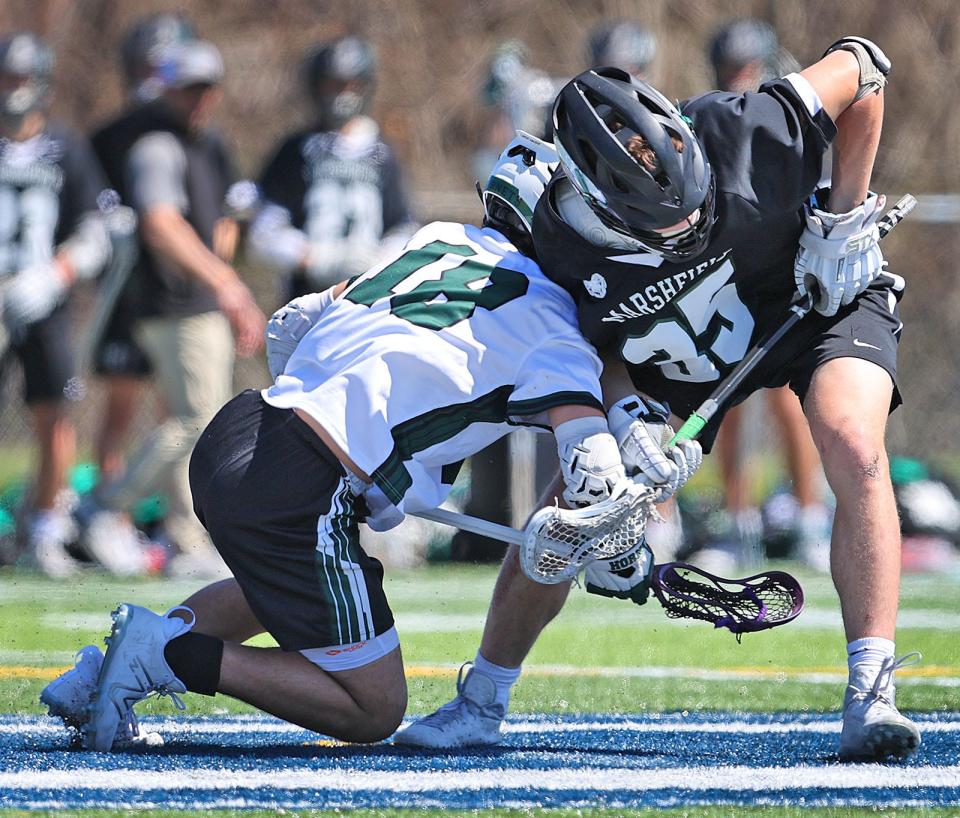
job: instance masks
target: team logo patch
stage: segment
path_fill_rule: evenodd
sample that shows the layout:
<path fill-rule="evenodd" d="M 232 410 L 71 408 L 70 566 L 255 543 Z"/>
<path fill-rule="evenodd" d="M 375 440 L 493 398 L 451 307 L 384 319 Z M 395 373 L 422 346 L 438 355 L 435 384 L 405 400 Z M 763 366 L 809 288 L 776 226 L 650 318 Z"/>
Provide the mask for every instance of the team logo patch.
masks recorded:
<path fill-rule="evenodd" d="M 596 298 L 602 298 L 606 296 L 607 290 L 607 283 L 604 277 L 599 273 L 594 273 L 589 280 L 585 281 L 584 284 L 588 294 Z"/>

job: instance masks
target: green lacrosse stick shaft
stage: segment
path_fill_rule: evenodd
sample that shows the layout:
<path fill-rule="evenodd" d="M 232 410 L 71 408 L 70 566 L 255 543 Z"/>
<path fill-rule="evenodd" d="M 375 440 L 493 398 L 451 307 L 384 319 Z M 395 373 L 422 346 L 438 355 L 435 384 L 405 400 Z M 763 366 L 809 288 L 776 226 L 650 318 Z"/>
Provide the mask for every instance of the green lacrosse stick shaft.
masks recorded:
<path fill-rule="evenodd" d="M 696 439 L 710 420 L 766 355 L 782 338 L 814 308 L 814 294 L 808 291 L 806 297 L 789 308 L 790 315 L 779 327 L 756 343 L 709 397 L 687 418 L 668 445 L 673 447 L 680 441 Z M 877 223 L 879 237 L 883 239 L 916 205 L 918 201 L 911 195 L 906 193 Z"/>

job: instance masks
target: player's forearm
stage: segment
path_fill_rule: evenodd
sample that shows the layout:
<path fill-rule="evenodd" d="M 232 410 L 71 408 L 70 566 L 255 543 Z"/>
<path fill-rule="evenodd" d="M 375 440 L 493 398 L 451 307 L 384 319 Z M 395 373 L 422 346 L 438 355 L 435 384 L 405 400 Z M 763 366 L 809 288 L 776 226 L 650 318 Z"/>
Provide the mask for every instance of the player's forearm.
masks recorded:
<path fill-rule="evenodd" d="M 234 218 L 224 217 L 216 222 L 213 235 L 213 250 L 220 259 L 228 263 L 233 263 L 238 248 L 240 233 L 239 223 Z"/>
<path fill-rule="evenodd" d="M 141 218 L 141 234 L 145 244 L 154 252 L 170 261 L 187 275 L 198 280 L 215 291 L 238 284 L 239 280 L 234 270 L 203 244 L 196 232 L 173 206 L 159 205 L 146 211 Z"/>
<path fill-rule="evenodd" d="M 845 213 L 863 202 L 867 194 L 881 134 L 884 105 L 883 90 L 865 97 L 847 108 L 837 119 L 837 135 L 833 143 L 833 167 L 829 209 L 835 213 Z"/>
<path fill-rule="evenodd" d="M 303 268 L 309 253 L 310 243 L 305 233 L 290 224 L 290 213 L 286 209 L 274 204 L 266 204 L 261 209 L 250 226 L 248 244 L 251 254 L 262 263 L 279 272 L 286 272 Z"/>

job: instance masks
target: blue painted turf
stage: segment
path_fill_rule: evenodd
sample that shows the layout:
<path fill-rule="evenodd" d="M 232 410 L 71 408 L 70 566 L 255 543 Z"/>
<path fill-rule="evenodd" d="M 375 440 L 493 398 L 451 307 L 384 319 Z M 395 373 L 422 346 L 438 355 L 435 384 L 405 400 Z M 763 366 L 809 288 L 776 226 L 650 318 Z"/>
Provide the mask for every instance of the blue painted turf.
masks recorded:
<path fill-rule="evenodd" d="M 0 808 L 151 807 L 182 808 L 224 807 L 299 808 L 403 807 L 472 808 L 512 806 L 575 807 L 659 807 L 710 804 L 795 804 L 834 806 L 960 806 L 960 713 L 916 716 L 924 735 L 920 751 L 907 765 L 840 765 L 836 759 L 836 716 L 796 714 L 713 714 L 513 718 L 501 747 L 461 752 L 424 752 L 385 744 L 369 746 L 317 746 L 318 736 L 266 718 L 174 718 L 144 723 L 165 733 L 165 746 L 120 754 L 87 753 L 71 748 L 69 735 L 51 718 L 0 716 Z M 616 790 L 603 786 L 604 776 L 618 776 L 628 783 Z M 740 781 L 717 775 L 727 766 L 737 767 Z M 678 782 L 668 787 L 658 787 L 655 771 Z M 921 784 L 896 783 L 916 773 Z M 821 781 L 820 785 L 804 786 L 802 780 Z"/>

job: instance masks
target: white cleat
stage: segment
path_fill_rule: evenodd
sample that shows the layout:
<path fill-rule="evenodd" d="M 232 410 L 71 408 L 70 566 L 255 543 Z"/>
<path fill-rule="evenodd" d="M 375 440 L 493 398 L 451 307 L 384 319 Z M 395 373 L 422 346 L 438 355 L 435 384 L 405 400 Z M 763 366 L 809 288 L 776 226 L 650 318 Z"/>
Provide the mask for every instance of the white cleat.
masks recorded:
<path fill-rule="evenodd" d="M 80 650 L 75 657 L 75 666 L 71 668 L 49 683 L 40 694 L 40 702 L 47 706 L 49 715 L 63 720 L 67 728 L 80 729 L 87 719 L 90 702 L 96 689 L 97 681 L 103 661 L 103 654 L 96 645 L 88 645 Z"/>
<path fill-rule="evenodd" d="M 87 520 L 80 543 L 87 554 L 114 576 L 124 577 L 142 575 L 146 570 L 146 558 L 144 546 L 136 529 L 125 514 L 103 509 L 92 512 Z"/>
<path fill-rule="evenodd" d="M 97 682 L 103 662 L 103 654 L 97 646 L 90 645 L 80 649 L 75 658 L 75 665 L 48 684 L 40 694 L 40 701 L 47 706 L 49 716 L 62 719 L 67 728 L 79 733 L 89 718 L 90 705 L 97 688 Z M 152 747 L 162 746 L 164 742 L 160 733 L 142 731 L 135 714 L 131 709 L 118 726 L 113 745 L 113 749 L 132 749 L 143 746 Z"/>
<path fill-rule="evenodd" d="M 501 724 L 505 716 L 505 707 L 495 702 L 496 684 L 493 679 L 479 671 L 468 662 L 461 667 L 457 681 L 457 697 L 433 713 L 416 721 L 396 734 L 393 742 L 397 744 L 439 749 L 492 745 L 499 744 Z"/>
<path fill-rule="evenodd" d="M 914 652 L 897 659 L 886 657 L 875 679 L 853 676 L 846 689 L 839 755 L 844 761 L 880 761 L 890 758 L 904 760 L 915 752 L 921 743 L 919 730 L 913 722 L 899 713 L 895 705 L 895 688 L 892 675 L 898 668 L 918 662 L 921 654 Z"/>
<path fill-rule="evenodd" d="M 83 727 L 83 741 L 85 748 L 98 751 L 122 748 L 115 743 L 122 733 L 123 726 L 133 714 L 133 706 L 152 694 L 169 695 L 180 710 L 186 707 L 176 694 L 186 693 L 186 687 L 175 675 L 165 660 L 163 652 L 167 642 L 191 630 L 196 620 L 192 610 L 183 606 L 171 609 L 161 616 L 140 606 L 123 604 L 113 614 L 114 623 L 111 634 L 106 640 L 108 647 L 89 711 L 89 717 Z M 189 612 L 192 618 L 189 622 L 170 615 L 180 609 Z"/>

